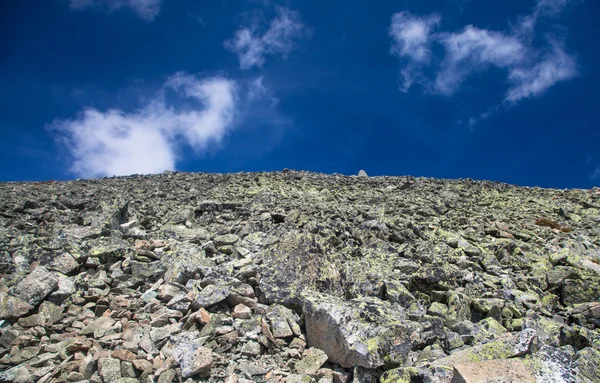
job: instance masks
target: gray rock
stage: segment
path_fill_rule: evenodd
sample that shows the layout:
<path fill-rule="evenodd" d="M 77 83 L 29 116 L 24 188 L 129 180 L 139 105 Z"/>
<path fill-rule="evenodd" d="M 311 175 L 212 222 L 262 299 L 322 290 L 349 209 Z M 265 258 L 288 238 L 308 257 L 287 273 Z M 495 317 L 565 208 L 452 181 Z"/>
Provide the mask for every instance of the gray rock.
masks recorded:
<path fill-rule="evenodd" d="M 75 294 L 76 290 L 75 284 L 71 278 L 62 275 L 58 275 L 58 284 L 57 289 L 48 296 L 48 300 L 56 304 L 60 304 L 70 297 Z"/>
<path fill-rule="evenodd" d="M 12 382 L 17 383 L 33 383 L 34 381 L 33 377 L 29 371 L 25 366 L 17 366 L 0 372 L 0 381 Z"/>
<path fill-rule="evenodd" d="M 225 300 L 231 291 L 231 287 L 227 286 L 208 285 L 199 293 L 196 299 L 196 303 L 201 307 L 205 308 Z"/>
<path fill-rule="evenodd" d="M 244 355 L 254 357 L 260 354 L 261 352 L 261 348 L 260 344 L 254 341 L 249 341 L 242 347 L 241 352 Z"/>
<path fill-rule="evenodd" d="M 120 362 L 118 359 L 110 358 L 100 358 L 98 361 L 98 373 L 105 383 L 112 383 L 116 381 L 121 378 L 121 371 Z"/>
<path fill-rule="evenodd" d="M 224 234 L 226 235 L 221 235 L 214 238 L 213 242 L 216 247 L 230 245 L 234 245 L 239 239 L 238 235 L 232 234 Z"/>
<path fill-rule="evenodd" d="M 363 170 L 361 169 L 358 173 L 358 177 L 368 177 L 367 173 Z"/>
<path fill-rule="evenodd" d="M 302 359 L 296 363 L 295 368 L 298 373 L 303 374 L 307 374 L 311 375 L 316 373 L 328 359 L 327 355 L 323 351 L 316 348 L 310 348 L 305 351 Z"/>
<path fill-rule="evenodd" d="M 410 339 L 412 333 L 419 330 L 419 326 L 414 322 L 403 321 L 389 303 L 375 298 L 361 298 L 349 301 L 317 293 L 305 293 L 303 297 L 305 301 L 304 310 L 308 340 L 309 345 L 323 350 L 332 362 L 337 363 L 344 367 L 360 366 L 366 368 L 377 368 L 386 364 L 403 363 L 412 347 Z"/>
<path fill-rule="evenodd" d="M 33 310 L 33 306 L 21 299 L 16 297 L 11 296 L 4 292 L 0 292 L 0 319 L 4 319 L 19 318 L 25 315 L 32 310 Z"/>
<path fill-rule="evenodd" d="M 93 334 L 97 331 L 105 331 L 111 328 L 115 323 L 114 319 L 107 317 L 102 317 L 89 322 L 88 325 L 83 328 L 80 332 L 81 335 L 88 335 Z"/>
<path fill-rule="evenodd" d="M 182 371 L 182 376 L 186 378 L 198 375 L 204 375 L 210 372 L 212 365 L 212 351 L 196 343 L 188 342 L 182 342 L 177 344 L 176 344 L 173 350 L 173 357 L 179 364 Z"/>
<path fill-rule="evenodd" d="M 79 264 L 71 254 L 65 252 L 54 257 L 51 262 L 47 267 L 50 271 L 51 270 L 57 271 L 63 274 L 68 274 L 76 270 L 79 266 Z"/>
<path fill-rule="evenodd" d="M 533 374 L 529 366 L 519 359 L 497 359 L 483 362 L 474 363 L 458 364 L 454 366 L 454 374 L 453 383 L 463 383 L 496 382 L 508 382 L 531 383 L 536 383 L 536 379 Z"/>
<path fill-rule="evenodd" d="M 600 380 L 600 351 L 594 349 L 590 347 L 588 347 L 581 350 L 577 353 L 577 358 L 575 364 L 575 370 L 577 371 L 576 378 L 576 383 L 592 383 Z"/>
<path fill-rule="evenodd" d="M 44 317 L 45 323 L 47 325 L 52 325 L 58 322 L 62 319 L 63 308 L 49 301 L 45 301 L 40 304 L 38 309 L 38 313 Z"/>
<path fill-rule="evenodd" d="M 460 349 L 453 352 L 447 357 L 436 360 L 431 364 L 435 367 L 442 367 L 451 368 L 457 364 L 469 363 L 495 359 L 503 359 L 512 358 L 525 355 L 532 352 L 536 345 L 537 341 L 537 333 L 531 329 L 527 329 L 517 333 L 509 334 L 487 343 L 467 348 Z"/>
<path fill-rule="evenodd" d="M 14 291 L 15 295 L 19 297 L 33 306 L 37 306 L 40 302 L 58 286 L 58 278 L 43 267 L 38 267 L 16 286 Z"/>

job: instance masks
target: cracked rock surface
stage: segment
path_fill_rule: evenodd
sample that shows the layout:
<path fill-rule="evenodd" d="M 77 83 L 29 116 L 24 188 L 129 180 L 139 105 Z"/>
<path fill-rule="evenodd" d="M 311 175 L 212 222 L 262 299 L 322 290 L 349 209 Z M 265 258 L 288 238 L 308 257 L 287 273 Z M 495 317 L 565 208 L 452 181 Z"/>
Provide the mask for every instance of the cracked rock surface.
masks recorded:
<path fill-rule="evenodd" d="M 415 178 L 327 175 L 286 170 L 274 173 L 202 174 L 167 172 L 163 174 L 61 182 L 0 183 L 0 382 L 172 382 L 435 383 L 495 381 L 568 382 L 600 382 L 600 190 L 563 190 L 519 187 L 484 181 Z"/>

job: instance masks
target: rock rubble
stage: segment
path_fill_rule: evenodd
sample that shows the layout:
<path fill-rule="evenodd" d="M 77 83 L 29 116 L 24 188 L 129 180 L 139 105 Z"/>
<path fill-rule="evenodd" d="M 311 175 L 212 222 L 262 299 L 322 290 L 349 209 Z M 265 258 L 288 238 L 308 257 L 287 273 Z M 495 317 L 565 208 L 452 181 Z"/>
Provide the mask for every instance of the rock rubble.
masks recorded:
<path fill-rule="evenodd" d="M 417 178 L 326 175 L 287 170 L 278 173 L 198 174 L 171 172 L 153 176 L 136 176 L 62 182 L 0 183 L 0 382 L 89 382 L 93 383 L 176 382 L 279 382 L 326 383 L 371 382 L 391 383 L 510 382 L 600 382 L 600 190 L 564 190 L 517 187 L 501 183 Z"/>

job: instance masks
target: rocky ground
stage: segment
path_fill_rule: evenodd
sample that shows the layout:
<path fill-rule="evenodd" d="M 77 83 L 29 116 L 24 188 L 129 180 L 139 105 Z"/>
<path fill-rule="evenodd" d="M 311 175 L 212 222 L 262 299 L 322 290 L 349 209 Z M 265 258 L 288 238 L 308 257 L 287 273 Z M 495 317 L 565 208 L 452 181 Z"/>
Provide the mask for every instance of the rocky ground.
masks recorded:
<path fill-rule="evenodd" d="M 221 175 L 176 173 L 62 182 L 0 183 L 0 382 L 300 382 L 304 383 L 381 382 L 600 382 L 600 190 L 563 190 L 517 187 L 500 183 L 399 177 L 353 177 L 286 171 L 275 173 L 248 173 Z"/>

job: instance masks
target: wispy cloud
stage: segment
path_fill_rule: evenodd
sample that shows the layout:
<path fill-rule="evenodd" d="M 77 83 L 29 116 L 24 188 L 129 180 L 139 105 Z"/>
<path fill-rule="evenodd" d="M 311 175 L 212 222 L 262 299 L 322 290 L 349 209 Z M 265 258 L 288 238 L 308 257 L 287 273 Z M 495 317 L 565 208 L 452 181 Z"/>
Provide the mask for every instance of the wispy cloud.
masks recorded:
<path fill-rule="evenodd" d="M 503 69 L 506 74 L 506 81 L 510 86 L 500 103 L 505 106 L 513 105 L 523 99 L 539 96 L 558 82 L 570 79 L 577 75 L 577 64 L 574 56 L 569 54 L 560 40 L 554 37 L 546 36 L 544 46 L 534 46 L 532 42 L 536 26 L 541 18 L 558 16 L 573 0 L 538 0 L 531 14 L 520 17 L 516 26 L 506 31 L 495 31 L 468 25 L 458 32 L 436 32 L 441 20 L 440 15 L 418 16 L 403 12 L 393 15 L 389 34 L 392 40 L 391 52 L 401 60 L 402 65 L 400 71 L 402 82 L 400 90 L 406 92 L 415 82 L 424 87 L 426 93 L 450 96 L 456 93 L 467 79 L 474 74 L 483 72 L 492 67 Z M 469 119 L 471 126 L 499 110 L 498 105 L 477 117 Z M 432 57 L 432 48 L 435 44 L 442 48 L 442 57 Z"/>
<path fill-rule="evenodd" d="M 549 88 L 558 82 L 570 79 L 577 75 L 577 66 L 574 57 L 566 53 L 559 42 L 551 42 L 551 50 L 544 55 L 533 67 L 516 67 L 511 69 L 508 78 L 512 85 L 506 95 L 505 100 L 514 103 L 522 99 L 537 96 L 543 93 Z"/>
<path fill-rule="evenodd" d="M 177 73 L 166 81 L 160 91 L 141 109 L 129 112 L 117 109 L 102 111 L 92 108 L 87 109 L 72 119 L 54 121 L 48 128 L 66 149 L 73 161 L 71 171 L 81 177 L 91 177 L 132 174 L 137 173 L 155 173 L 175 168 L 178 150 L 182 144 L 187 144 L 197 152 L 201 152 L 211 144 L 218 144 L 233 126 L 236 109 L 236 82 L 220 77 L 202 79 L 183 73 Z M 189 102 L 185 107 L 168 105 L 165 99 L 165 93 L 170 91 Z"/>
<path fill-rule="evenodd" d="M 592 173 L 589 178 L 591 180 L 593 180 L 600 179 L 600 166 L 598 166 Z"/>
<path fill-rule="evenodd" d="M 94 10 L 108 12 L 110 13 L 122 8 L 129 8 L 137 14 L 141 18 L 148 21 L 154 20 L 159 13 L 161 8 L 161 0 L 69 0 L 69 5 L 72 10 Z"/>
<path fill-rule="evenodd" d="M 299 13 L 284 7 L 276 8 L 277 16 L 271 21 L 269 27 L 265 30 L 255 23 L 241 28 L 236 31 L 235 36 L 224 43 L 227 49 L 238 55 L 241 70 L 242 69 L 249 69 L 253 67 L 260 67 L 264 65 L 266 61 L 266 56 L 271 55 L 279 55 L 286 58 L 289 53 L 296 48 L 299 40 L 307 36 L 310 32 L 309 28 L 303 24 Z"/>
<path fill-rule="evenodd" d="M 518 64 L 525 59 L 526 49 L 518 39 L 501 33 L 477 28 L 469 25 L 458 33 L 447 33 L 438 35 L 438 41 L 444 45 L 446 54 L 433 85 L 433 91 L 445 95 L 451 95 L 457 91 L 468 76 L 475 72 L 483 70 L 491 65 L 499 67 L 510 67 Z"/>
<path fill-rule="evenodd" d="M 401 88 L 405 93 L 417 79 L 419 75 L 421 65 L 429 63 L 431 58 L 431 33 L 434 28 L 438 26 L 441 19 L 439 15 L 432 15 L 424 17 L 413 16 L 407 12 L 401 12 L 392 16 L 392 23 L 389 30 L 389 35 L 392 39 L 391 53 L 403 58 L 407 58 L 408 64 L 402 69 L 403 83 Z"/>

